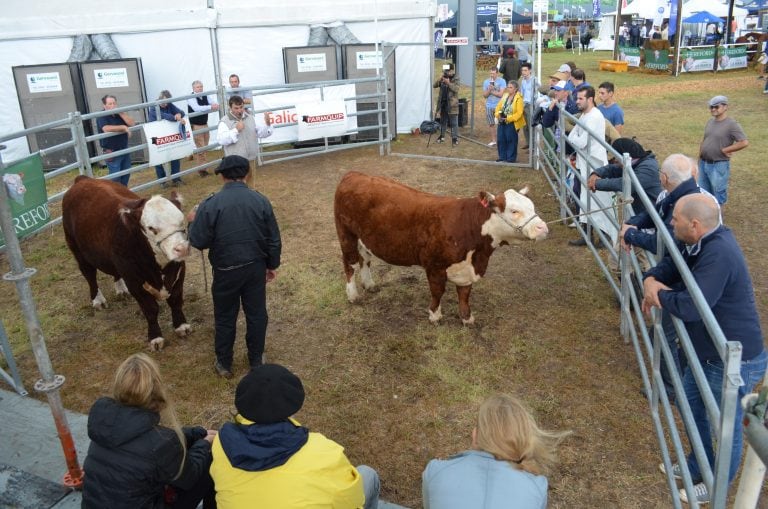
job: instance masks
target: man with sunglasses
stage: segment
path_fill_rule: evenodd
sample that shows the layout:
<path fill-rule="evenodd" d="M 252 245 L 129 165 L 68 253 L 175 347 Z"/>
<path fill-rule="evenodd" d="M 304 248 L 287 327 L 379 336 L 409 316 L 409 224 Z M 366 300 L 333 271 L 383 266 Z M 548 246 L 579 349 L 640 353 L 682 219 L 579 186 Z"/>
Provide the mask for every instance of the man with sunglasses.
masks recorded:
<path fill-rule="evenodd" d="M 699 186 L 714 195 L 721 206 L 727 202 L 727 191 L 730 172 L 730 160 L 733 153 L 747 147 L 749 143 L 743 130 L 739 124 L 727 115 L 728 107 L 728 100 L 726 96 L 718 95 L 709 100 L 709 106 L 712 117 L 706 125 L 699 155 Z"/>

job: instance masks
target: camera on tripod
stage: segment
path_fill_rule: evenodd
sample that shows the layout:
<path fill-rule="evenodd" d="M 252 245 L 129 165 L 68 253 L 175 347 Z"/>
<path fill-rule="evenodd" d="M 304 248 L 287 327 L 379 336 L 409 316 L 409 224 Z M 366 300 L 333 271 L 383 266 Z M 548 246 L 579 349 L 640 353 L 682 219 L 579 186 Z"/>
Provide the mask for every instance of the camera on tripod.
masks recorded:
<path fill-rule="evenodd" d="M 443 73 L 442 78 L 451 80 L 454 76 L 454 69 L 453 64 L 444 64 L 442 67 Z"/>

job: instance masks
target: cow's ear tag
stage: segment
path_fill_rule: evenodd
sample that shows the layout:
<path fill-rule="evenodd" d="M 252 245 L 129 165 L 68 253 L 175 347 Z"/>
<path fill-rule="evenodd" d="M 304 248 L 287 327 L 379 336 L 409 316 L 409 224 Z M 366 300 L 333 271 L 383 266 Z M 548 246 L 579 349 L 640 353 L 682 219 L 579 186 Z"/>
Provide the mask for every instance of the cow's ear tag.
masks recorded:
<path fill-rule="evenodd" d="M 488 208 L 489 204 L 487 198 L 482 198 L 481 197 L 480 202 L 484 208 Z"/>

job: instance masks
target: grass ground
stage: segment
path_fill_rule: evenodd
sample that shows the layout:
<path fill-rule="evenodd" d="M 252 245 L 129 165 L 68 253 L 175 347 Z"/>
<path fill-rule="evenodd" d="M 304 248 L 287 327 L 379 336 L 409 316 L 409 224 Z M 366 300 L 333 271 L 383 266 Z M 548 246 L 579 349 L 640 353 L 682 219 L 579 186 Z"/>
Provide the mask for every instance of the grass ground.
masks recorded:
<path fill-rule="evenodd" d="M 346 303 L 339 247 L 333 225 L 332 200 L 336 184 L 345 171 L 356 170 L 388 176 L 429 192 L 468 197 L 483 189 L 498 192 L 530 183 L 539 214 L 548 221 L 557 217 L 557 206 L 542 175 L 529 169 L 464 163 L 463 158 L 494 161 L 496 153 L 485 145 L 488 129 L 480 125 L 461 134 L 480 143 L 463 140 L 459 147 L 429 144 L 425 136 L 400 135 L 391 147 L 395 154 L 422 154 L 449 157 L 448 161 L 379 156 L 376 148 L 365 148 L 261 167 L 257 174 L 258 189 L 273 201 L 283 235 L 284 255 L 278 278 L 269 288 L 268 360 L 285 364 L 301 376 L 308 395 L 298 420 L 344 445 L 353 462 L 370 464 L 381 472 L 384 498 L 412 507 L 420 506 L 420 474 L 428 459 L 466 449 L 478 404 L 492 391 L 514 392 L 528 402 L 545 428 L 574 430 L 560 448 L 560 464 L 550 477 L 550 507 L 662 508 L 672 505 L 665 479 L 656 471 L 660 458 L 633 351 L 620 339 L 618 313 L 609 289 L 588 252 L 566 245 L 576 233 L 556 224 L 548 241 L 503 247 L 493 257 L 486 277 L 475 285 L 471 301 L 478 324 L 463 328 L 457 315 L 455 294 L 449 290 L 443 300 L 444 323 L 430 326 L 425 312 L 429 296 L 423 270 L 375 265 L 374 275 L 381 288 L 353 306 Z M 764 164 L 766 99 L 753 71 L 690 75 L 676 78 L 634 72 L 619 74 L 597 72 L 597 60 L 606 55 L 562 52 L 543 54 L 544 69 L 554 69 L 565 60 L 575 60 L 593 84 L 611 78 L 627 117 L 626 130 L 661 159 L 678 150 L 695 156 L 707 115 L 706 100 L 723 92 L 731 98 L 731 114 L 740 121 L 752 143 L 734 157 L 731 193 L 724 221 L 735 230 L 750 265 L 764 330 L 768 330 L 768 263 L 763 255 L 767 226 L 760 216 L 768 181 Z M 60 227 L 23 243 L 26 265 L 38 268 L 31 285 L 55 371 L 67 377 L 62 396 L 67 407 L 86 413 L 95 398 L 107 392 L 115 368 L 126 355 L 145 348 L 145 323 L 132 299 L 114 300 L 108 278 L 100 278 L 111 307 L 97 312 L 89 305 L 86 285 L 66 247 Z M 230 418 L 235 382 L 217 378 L 212 371 L 212 309 L 199 252 L 188 260 L 185 311 L 195 331 L 188 340 L 173 339 L 168 311 L 161 313 L 161 325 L 172 343 L 157 356 L 184 423 L 218 426 Z M 15 295 L 9 284 L 0 295 L 0 310 L 28 388 L 39 378 Z M 190 175 L 183 190 L 189 207 L 220 187 L 218 180 Z M 242 344 L 239 339 L 234 368 L 239 376 L 247 369 Z M 68 178 L 49 182 L 49 194 L 67 188 Z M 137 182 L 155 173 L 151 169 L 131 178 Z M 482 119 L 483 106 L 477 101 L 474 112 Z"/>

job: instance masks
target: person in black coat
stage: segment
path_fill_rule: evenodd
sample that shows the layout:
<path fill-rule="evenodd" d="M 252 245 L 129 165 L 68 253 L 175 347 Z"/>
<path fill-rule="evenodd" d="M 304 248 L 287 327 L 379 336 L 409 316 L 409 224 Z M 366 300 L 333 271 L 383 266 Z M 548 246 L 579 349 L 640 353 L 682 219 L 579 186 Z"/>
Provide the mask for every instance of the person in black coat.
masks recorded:
<path fill-rule="evenodd" d="M 84 464 L 84 478 L 82 500 L 82 509 L 167 509 L 195 509 L 202 499 L 204 509 L 215 509 L 216 505 L 212 479 L 208 472 L 211 462 L 211 444 L 217 432 L 200 427 L 180 427 L 164 387 L 157 364 L 144 353 L 129 356 L 117 370 L 113 387 L 113 396 L 99 398 L 91 408 L 88 418 L 88 433 L 91 443 Z"/>

